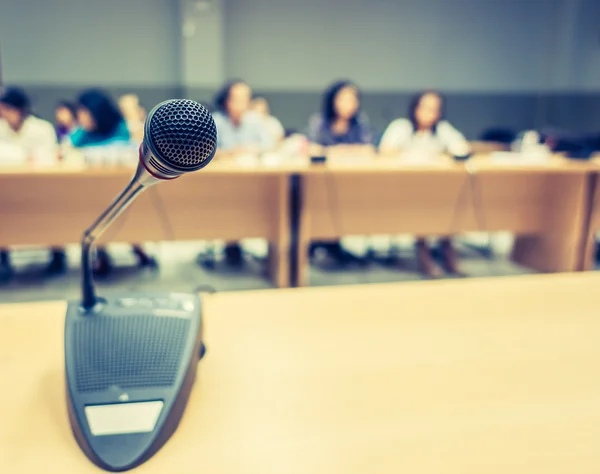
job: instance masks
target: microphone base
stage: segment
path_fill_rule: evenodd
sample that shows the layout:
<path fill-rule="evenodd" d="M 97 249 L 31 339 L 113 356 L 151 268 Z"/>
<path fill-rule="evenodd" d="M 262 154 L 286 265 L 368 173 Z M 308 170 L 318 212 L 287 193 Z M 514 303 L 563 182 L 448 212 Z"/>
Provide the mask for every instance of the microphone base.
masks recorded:
<path fill-rule="evenodd" d="M 143 463 L 155 454 L 173 434 L 180 422 L 196 378 L 197 364 L 203 354 L 201 300 L 198 295 L 178 293 L 140 293 L 112 294 L 90 310 L 83 309 L 80 301 L 69 302 L 65 325 L 65 362 L 68 412 L 72 430 L 78 444 L 87 457 L 100 468 L 115 472 L 129 470 Z"/>

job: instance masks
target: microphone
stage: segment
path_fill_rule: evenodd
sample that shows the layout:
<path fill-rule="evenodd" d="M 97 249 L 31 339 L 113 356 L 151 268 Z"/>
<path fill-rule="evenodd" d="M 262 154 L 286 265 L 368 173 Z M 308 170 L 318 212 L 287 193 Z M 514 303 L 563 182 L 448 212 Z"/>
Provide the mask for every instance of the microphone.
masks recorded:
<path fill-rule="evenodd" d="M 178 426 L 195 382 L 198 362 L 204 354 L 202 335 L 201 299 L 198 294 L 146 292 L 129 292 L 100 298 L 95 294 L 91 266 L 91 253 L 94 242 L 134 200 L 146 188 L 162 181 L 175 179 L 183 174 L 198 170 L 209 164 L 216 152 L 217 130 L 211 115 L 202 105 L 190 100 L 170 100 L 157 105 L 150 113 L 145 124 L 145 136 L 140 148 L 138 165 L 132 181 L 82 236 L 82 300 L 69 302 L 66 315 L 64 336 L 67 410 L 72 431 L 79 446 L 90 461 L 105 470 L 119 472 L 134 468 L 151 458 L 169 439 Z"/>
<path fill-rule="evenodd" d="M 139 163 L 133 179 L 125 189 L 85 232 L 81 241 L 82 255 L 82 309 L 90 315 L 99 302 L 95 292 L 92 273 L 92 248 L 95 241 L 134 200 L 146 188 L 162 181 L 175 179 L 185 173 L 196 171 L 209 164 L 215 154 L 217 135 L 216 126 L 209 111 L 199 103 L 191 100 L 168 100 L 157 105 L 147 117 L 144 128 L 144 140 L 140 147 Z"/>

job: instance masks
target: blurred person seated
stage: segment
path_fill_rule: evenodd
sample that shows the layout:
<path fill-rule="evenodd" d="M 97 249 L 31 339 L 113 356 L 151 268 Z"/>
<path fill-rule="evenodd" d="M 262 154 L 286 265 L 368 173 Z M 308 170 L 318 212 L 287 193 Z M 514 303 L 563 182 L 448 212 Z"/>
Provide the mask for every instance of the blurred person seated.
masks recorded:
<path fill-rule="evenodd" d="M 230 158 L 243 159 L 247 157 L 256 158 L 260 154 L 273 148 L 276 143 L 263 124 L 261 117 L 250 109 L 252 90 L 248 84 L 240 80 L 227 82 L 216 95 L 214 101 L 215 112 L 213 116 L 217 129 L 217 138 L 218 158 Z M 226 244 L 224 251 L 226 263 L 232 266 L 241 266 L 244 262 L 242 250 L 240 244 L 236 242 L 231 242 Z M 202 263 L 206 266 L 214 266 L 212 255 L 207 261 Z"/>
<path fill-rule="evenodd" d="M 465 137 L 448 122 L 444 118 L 444 100 L 440 93 L 433 91 L 425 91 L 415 96 L 411 101 L 408 112 L 408 119 L 396 119 L 387 128 L 382 137 L 380 144 L 380 153 L 385 154 L 395 154 L 402 153 L 411 160 L 420 160 L 427 161 L 442 159 L 444 153 L 454 157 L 467 158 L 470 152 L 469 144 Z M 441 277 L 441 271 L 434 262 L 426 238 L 418 238 L 416 242 L 417 257 L 420 269 L 427 277 Z M 459 274 L 456 256 L 450 237 L 444 237 L 439 241 L 442 264 L 447 273 Z"/>
<path fill-rule="evenodd" d="M 275 145 L 279 143 L 285 138 L 285 129 L 279 120 L 271 114 L 269 104 L 266 98 L 259 96 L 255 96 L 251 102 L 250 109 L 258 115 L 262 121 L 266 131 Z"/>
<path fill-rule="evenodd" d="M 445 154 L 460 158 L 466 158 L 470 153 L 470 146 L 465 137 L 444 118 L 444 99 L 440 94 L 434 91 L 427 91 L 417 94 L 411 101 L 408 112 L 409 118 L 400 118 L 393 121 L 386 129 L 380 141 L 379 151 L 384 154 L 395 154 L 402 153 L 411 157 L 420 156 L 426 160 L 438 158 Z"/>
<path fill-rule="evenodd" d="M 316 145 L 322 148 L 321 153 L 330 155 L 332 152 L 351 157 L 373 153 L 373 135 L 369 125 L 367 116 L 360 110 L 360 93 L 356 85 L 349 81 L 337 81 L 325 91 L 323 96 L 321 113 L 310 118 L 308 129 L 308 137 L 312 144 L 311 149 L 311 154 L 320 152 Z M 315 257 L 319 252 L 323 251 L 338 263 L 343 264 L 358 260 L 355 256 L 345 251 L 338 241 L 332 242 L 314 242 L 310 247 L 310 256 Z"/>
<path fill-rule="evenodd" d="M 72 132 L 78 127 L 77 120 L 77 112 L 74 104 L 66 100 L 62 100 L 57 105 L 55 109 L 55 131 L 59 143 L 62 143 L 66 139 L 68 139 Z"/>
<path fill-rule="evenodd" d="M 22 165 L 24 164 L 43 165 L 55 164 L 58 160 L 57 140 L 54 128 L 50 123 L 32 115 L 30 99 L 23 89 L 15 87 L 11 87 L 6 89 L 0 97 L 0 144 L 4 149 L 0 156 L 0 164 Z M 49 275 L 66 271 L 66 256 L 63 249 L 53 248 L 51 252 L 51 260 L 46 270 Z M 9 249 L 0 249 L 0 279 L 7 279 L 12 273 Z M 10 149 L 12 153 L 5 155 Z"/>
<path fill-rule="evenodd" d="M 220 156 L 257 155 L 274 147 L 275 142 L 266 129 L 260 116 L 250 110 L 252 91 L 249 85 L 239 79 L 225 84 L 217 94 L 214 101 L 215 109 L 213 116 L 217 129 L 217 146 Z"/>
<path fill-rule="evenodd" d="M 125 120 L 117 106 L 106 92 L 96 89 L 89 89 L 80 94 L 77 100 L 77 117 L 80 127 L 71 134 L 70 141 L 73 147 L 77 148 L 96 147 L 130 143 L 130 135 Z M 97 276 L 104 276 L 112 270 L 112 263 L 105 247 L 97 247 L 94 271 Z M 148 266 L 153 267 L 157 265 L 156 261 L 145 252 L 140 245 L 132 245 L 132 249 L 138 261 L 140 267 Z"/>
<path fill-rule="evenodd" d="M 346 153 L 357 153 L 362 154 L 373 151 L 373 135 L 366 115 L 360 111 L 360 92 L 355 84 L 349 81 L 340 81 L 331 85 L 325 92 L 323 96 L 321 113 L 311 117 L 308 128 L 308 137 L 312 143 L 331 149 L 342 151 Z"/>
<path fill-rule="evenodd" d="M 142 143 L 144 136 L 144 128 L 146 117 L 146 110 L 140 105 L 138 96 L 134 94 L 126 94 L 119 98 L 118 104 L 122 114 L 125 119 L 131 138 L 135 143 L 140 144 Z"/>
<path fill-rule="evenodd" d="M 24 151 L 25 163 L 37 165 L 54 164 L 57 158 L 57 140 L 52 124 L 36 117 L 31 112 L 31 102 L 24 90 L 14 87 L 6 89 L 0 98 L 0 142 L 18 147 Z"/>

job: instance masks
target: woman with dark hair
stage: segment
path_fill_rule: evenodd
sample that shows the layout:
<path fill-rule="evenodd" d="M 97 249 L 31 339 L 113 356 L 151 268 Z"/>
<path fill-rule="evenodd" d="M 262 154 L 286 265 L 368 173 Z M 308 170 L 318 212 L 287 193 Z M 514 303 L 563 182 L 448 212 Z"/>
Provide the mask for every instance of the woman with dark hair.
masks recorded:
<path fill-rule="evenodd" d="M 308 137 L 312 142 L 323 146 L 352 145 L 371 145 L 373 138 L 366 115 L 360 112 L 360 94 L 358 88 L 352 82 L 344 80 L 332 84 L 325 92 L 323 96 L 321 114 L 312 117 L 309 124 Z"/>
<path fill-rule="evenodd" d="M 80 94 L 77 100 L 77 117 L 80 128 L 74 131 L 70 137 L 72 145 L 77 148 L 92 146 L 102 146 L 120 142 L 129 142 L 130 136 L 126 123 L 119 109 L 109 95 L 98 89 L 89 89 Z"/>
<path fill-rule="evenodd" d="M 218 131 L 217 147 L 220 151 L 234 154 L 246 152 L 258 152 L 267 150 L 273 147 L 275 143 L 262 123 L 260 116 L 250 110 L 252 91 L 248 84 L 240 80 L 236 80 L 226 83 L 214 98 L 216 111 L 212 114 Z"/>
<path fill-rule="evenodd" d="M 436 158 L 443 154 L 448 154 L 454 157 L 466 158 L 470 153 L 470 147 L 465 137 L 448 122 L 444 118 L 444 100 L 440 93 L 433 91 L 425 91 L 415 96 L 411 101 L 408 113 L 409 119 L 395 119 L 387 128 L 381 140 L 380 147 L 380 152 L 384 153 L 412 152 L 427 159 Z M 430 277 L 441 277 L 441 272 L 433 260 L 426 238 L 418 238 L 416 242 L 417 256 L 420 269 L 424 274 Z M 445 271 L 452 274 L 459 274 L 455 253 L 450 237 L 443 237 L 439 242 L 443 266 Z"/>
<path fill-rule="evenodd" d="M 379 148 L 381 153 L 395 153 L 408 150 L 412 151 L 416 150 L 433 153 L 437 155 L 448 154 L 455 157 L 467 157 L 470 152 L 469 144 L 463 135 L 444 119 L 445 106 L 444 99 L 440 93 L 433 91 L 424 91 L 413 97 L 410 103 L 408 113 L 408 119 L 396 119 L 388 126 L 382 137 Z"/>
<path fill-rule="evenodd" d="M 61 142 L 66 138 L 68 138 L 73 131 L 77 128 L 77 110 L 74 104 L 66 100 L 62 100 L 57 105 L 55 109 L 55 129 L 58 141 Z"/>
<path fill-rule="evenodd" d="M 361 154 L 373 151 L 372 141 L 373 137 L 366 115 L 360 111 L 360 93 L 356 85 L 347 80 L 334 82 L 323 94 L 321 113 L 310 118 L 308 129 L 308 138 L 312 143 L 333 149 L 339 150 L 346 154 L 352 155 L 357 152 Z M 310 254 L 312 258 L 320 249 L 339 264 L 345 264 L 359 259 L 345 250 L 339 241 L 316 241 L 310 247 Z"/>
<path fill-rule="evenodd" d="M 80 127 L 72 133 L 70 139 L 73 146 L 77 148 L 108 146 L 117 143 L 130 143 L 130 136 L 127 125 L 119 109 L 107 93 L 96 89 L 91 89 L 81 93 L 77 100 L 77 116 Z M 98 246 L 94 271 L 98 276 L 108 274 L 112 268 L 110 258 L 105 248 Z M 140 245 L 133 245 L 132 249 L 137 258 L 139 266 L 156 266 L 156 261 L 143 250 Z"/>
<path fill-rule="evenodd" d="M 6 89 L 0 97 L 0 143 L 7 144 L 26 160 L 33 163 L 52 163 L 58 160 L 57 138 L 52 124 L 36 117 L 31 112 L 31 101 L 23 89 L 15 87 L 11 87 Z M 55 247 L 51 252 L 51 261 L 46 270 L 49 274 L 60 273 L 66 269 L 66 258 L 63 250 Z M 0 279 L 7 279 L 12 273 L 9 249 L 0 249 Z"/>

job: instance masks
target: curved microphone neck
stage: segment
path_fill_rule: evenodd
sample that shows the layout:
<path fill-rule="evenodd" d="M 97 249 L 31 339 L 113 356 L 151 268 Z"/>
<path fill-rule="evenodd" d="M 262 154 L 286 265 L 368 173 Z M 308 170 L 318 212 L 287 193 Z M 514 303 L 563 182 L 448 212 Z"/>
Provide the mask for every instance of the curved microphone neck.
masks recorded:
<path fill-rule="evenodd" d="M 99 299 L 96 294 L 93 278 L 92 250 L 95 242 L 103 233 L 132 203 L 139 194 L 146 188 L 161 181 L 150 174 L 141 161 L 132 180 L 110 205 L 83 234 L 81 241 L 82 288 L 82 308 L 84 312 L 88 313 L 93 310 L 99 303 Z"/>

